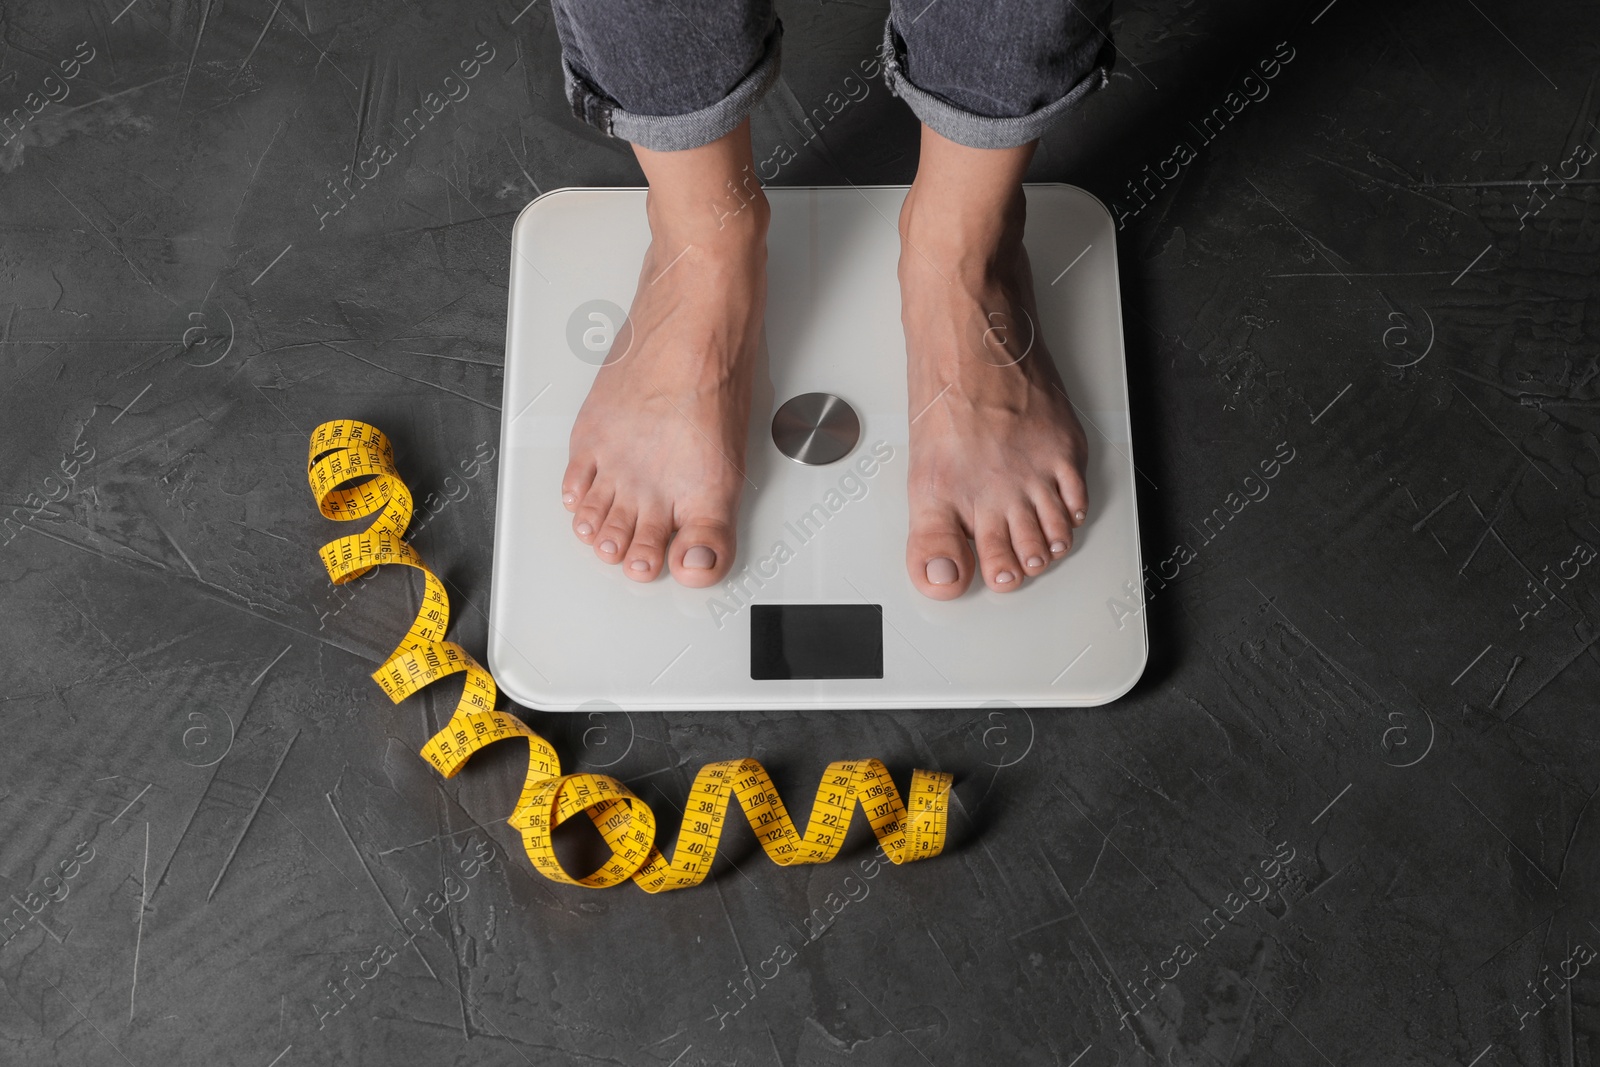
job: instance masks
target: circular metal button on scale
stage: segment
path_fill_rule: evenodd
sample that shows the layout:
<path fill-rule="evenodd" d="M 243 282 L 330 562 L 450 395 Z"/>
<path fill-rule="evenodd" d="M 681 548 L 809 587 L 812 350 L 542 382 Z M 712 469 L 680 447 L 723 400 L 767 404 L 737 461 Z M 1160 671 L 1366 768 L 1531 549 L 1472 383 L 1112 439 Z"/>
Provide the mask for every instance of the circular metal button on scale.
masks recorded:
<path fill-rule="evenodd" d="M 772 420 L 772 437 L 778 449 L 791 459 L 807 465 L 823 465 L 835 462 L 851 452 L 860 439 L 861 425 L 856 412 L 841 398 L 830 393 L 814 392 L 795 396 L 779 407 Z"/>

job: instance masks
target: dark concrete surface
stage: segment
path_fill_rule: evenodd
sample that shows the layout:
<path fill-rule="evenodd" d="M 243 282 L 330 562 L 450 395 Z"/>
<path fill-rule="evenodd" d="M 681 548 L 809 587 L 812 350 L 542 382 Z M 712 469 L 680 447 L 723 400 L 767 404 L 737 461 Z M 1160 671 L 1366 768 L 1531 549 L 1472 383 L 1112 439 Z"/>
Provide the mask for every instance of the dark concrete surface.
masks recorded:
<path fill-rule="evenodd" d="M 1144 681 L 1112 707 L 1056 712 L 527 716 L 577 767 L 606 768 L 672 815 L 703 761 L 755 755 L 802 812 L 826 761 L 864 754 L 959 775 L 950 850 L 936 861 L 862 874 L 872 846 L 860 819 L 839 863 L 779 869 L 737 828 L 707 886 L 662 896 L 560 887 L 535 875 L 506 824 L 525 757 L 503 745 L 446 783 L 415 754 L 452 706 L 443 692 L 390 707 L 368 677 L 410 617 L 418 587 L 392 569 L 351 596 L 329 587 L 314 552 L 335 530 L 318 516 L 303 477 L 307 430 L 326 417 L 359 416 L 390 433 L 411 486 L 450 499 L 414 541 L 452 587 L 456 639 L 482 655 L 495 472 L 460 468 L 498 434 L 509 225 L 540 189 L 641 180 L 629 153 L 566 115 L 548 4 L 275 0 L 5 0 L 0 9 L 0 112 L 14 116 L 0 155 L 0 542 L 0 891 L 45 907 L 0 934 L 0 1062 L 7 1065 L 780 1064 L 1588 1065 L 1600 1056 L 1600 824 L 1596 729 L 1600 366 L 1597 290 L 1600 15 L 1591 2 L 1154 0 L 1119 5 L 1117 75 L 1048 138 L 1033 177 L 1081 183 L 1118 208 L 1146 559 L 1172 577 L 1106 614 L 1146 616 L 1154 653 Z M 757 116 L 757 139 L 783 136 L 783 106 L 814 107 L 877 45 L 882 3 L 784 3 L 787 85 Z M 781 173 L 780 183 L 905 182 L 914 172 L 915 124 L 877 84 Z M 485 42 L 488 57 L 463 98 L 408 144 L 389 125 Z M 381 143 L 397 147 L 373 184 L 338 212 L 330 187 Z M 398 924 L 455 875 L 456 898 L 408 943 Z M 1288 453 L 1264 500 L 1244 479 Z M 29 93 L 67 94 L 31 114 Z M 1244 78 L 1278 55 L 1271 82 Z"/>

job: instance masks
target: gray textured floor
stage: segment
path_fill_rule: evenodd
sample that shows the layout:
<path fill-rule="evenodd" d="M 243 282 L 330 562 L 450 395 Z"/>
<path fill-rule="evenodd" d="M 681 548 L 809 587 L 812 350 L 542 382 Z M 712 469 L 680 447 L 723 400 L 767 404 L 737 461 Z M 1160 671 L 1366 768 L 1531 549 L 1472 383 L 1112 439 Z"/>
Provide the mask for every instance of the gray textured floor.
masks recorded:
<path fill-rule="evenodd" d="M 1112 707 L 1066 712 L 622 716 L 590 722 L 529 716 L 579 766 L 607 766 L 668 814 L 702 761 L 755 754 L 802 811 L 825 761 L 858 754 L 957 772 L 960 803 L 944 858 L 863 877 L 871 843 L 859 824 L 839 864 L 780 870 L 739 830 L 710 885 L 666 896 L 561 888 L 534 875 L 505 824 L 523 759 L 493 751 L 442 783 L 415 753 L 448 709 L 438 694 L 391 708 L 367 677 L 405 622 L 415 594 L 398 574 L 337 596 L 313 554 L 330 535 L 303 481 L 306 431 L 323 418 L 357 415 L 389 431 L 412 486 L 452 497 L 415 542 L 453 586 L 457 639 L 483 650 L 494 471 L 458 479 L 481 442 L 496 442 L 510 220 L 538 189 L 639 181 L 630 156 L 566 116 L 548 4 L 270 0 L 6 0 L 0 8 L 0 111 L 62 92 L 0 145 L 0 381 L 4 382 L 0 886 L 31 921 L 0 934 L 0 1062 L 7 1064 L 938 1064 L 1594 1064 L 1600 1039 L 1596 682 L 1600 572 L 1597 310 L 1597 14 L 1592 3 L 1155 1 L 1122 5 L 1114 82 L 1051 135 L 1033 176 L 1081 183 L 1118 206 L 1146 560 L 1194 555 L 1145 605 L 1154 655 L 1140 687 Z M 901 182 L 912 176 L 915 126 L 879 85 L 782 174 L 784 183 Z M 802 105 L 822 100 L 876 44 L 882 4 L 785 4 L 788 88 Z M 485 41 L 492 54 L 469 90 L 337 215 L 328 185 L 388 135 L 388 123 Z M 1262 498 L 1230 514 L 1247 477 L 1284 442 L 1294 455 Z M 396 925 L 453 876 L 450 902 L 409 945 Z M 1196 127 L 1234 91 L 1238 112 L 1209 144 Z M 1126 186 L 1148 167 L 1171 178 L 1143 204 Z M 1291 54 L 1268 84 L 1243 79 L 1273 55 Z"/>

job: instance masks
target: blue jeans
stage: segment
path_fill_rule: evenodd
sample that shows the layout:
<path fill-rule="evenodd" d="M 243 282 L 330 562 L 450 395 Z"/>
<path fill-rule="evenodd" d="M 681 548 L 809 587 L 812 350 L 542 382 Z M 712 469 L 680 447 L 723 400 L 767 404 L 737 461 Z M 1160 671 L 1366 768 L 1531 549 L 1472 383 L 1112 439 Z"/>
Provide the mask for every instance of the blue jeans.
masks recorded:
<path fill-rule="evenodd" d="M 659 152 L 697 147 L 733 131 L 778 78 L 783 28 L 769 0 L 553 0 L 567 95 L 575 116 L 603 132 Z M 1009 148 L 1037 139 L 1051 123 L 1087 93 L 1106 84 L 1114 52 L 1109 34 L 1110 0 L 891 0 L 881 53 L 876 61 L 891 92 L 905 100 L 919 120 L 947 139 L 974 148 Z"/>

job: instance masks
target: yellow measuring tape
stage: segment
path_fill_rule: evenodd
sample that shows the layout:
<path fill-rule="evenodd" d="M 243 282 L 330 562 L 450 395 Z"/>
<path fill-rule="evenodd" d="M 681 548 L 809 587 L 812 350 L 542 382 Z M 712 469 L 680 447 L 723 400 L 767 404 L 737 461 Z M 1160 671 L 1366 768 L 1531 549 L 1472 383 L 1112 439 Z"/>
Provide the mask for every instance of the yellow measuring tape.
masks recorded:
<path fill-rule="evenodd" d="M 445 639 L 450 609 L 443 584 L 402 537 L 413 515 L 412 496 L 395 469 L 391 442 L 375 427 L 352 419 L 323 422 L 311 434 L 308 464 L 309 482 L 324 517 L 345 522 L 376 515 L 368 529 L 327 543 L 319 550 L 331 581 L 342 585 L 387 562 L 415 567 L 424 577 L 423 603 L 407 634 L 372 677 L 395 704 L 441 678 L 464 672 L 466 685 L 450 721 L 420 752 L 446 777 L 454 777 L 477 750 L 510 737 L 525 738 L 529 748 L 528 770 L 521 795 L 507 823 L 519 830 L 532 865 L 551 880 L 599 889 L 631 879 L 650 893 L 698 885 L 709 872 L 732 796 L 769 857 L 780 865 L 829 862 L 839 852 L 857 803 L 863 807 L 885 854 L 896 864 L 934 857 L 944 849 L 951 774 L 913 770 L 909 813 L 884 765 L 876 759 L 841 761 L 827 765 L 804 835 L 798 832 L 766 771 L 753 759 L 719 761 L 701 768 L 691 787 L 672 862 L 655 847 L 656 821 L 651 808 L 614 777 L 584 773 L 563 775 L 555 748 L 514 716 L 495 709 L 498 689 L 489 673 L 458 645 Z M 587 814 L 613 852 L 610 859 L 586 877 L 576 878 L 564 871 L 551 845 L 553 827 L 580 813 Z"/>

